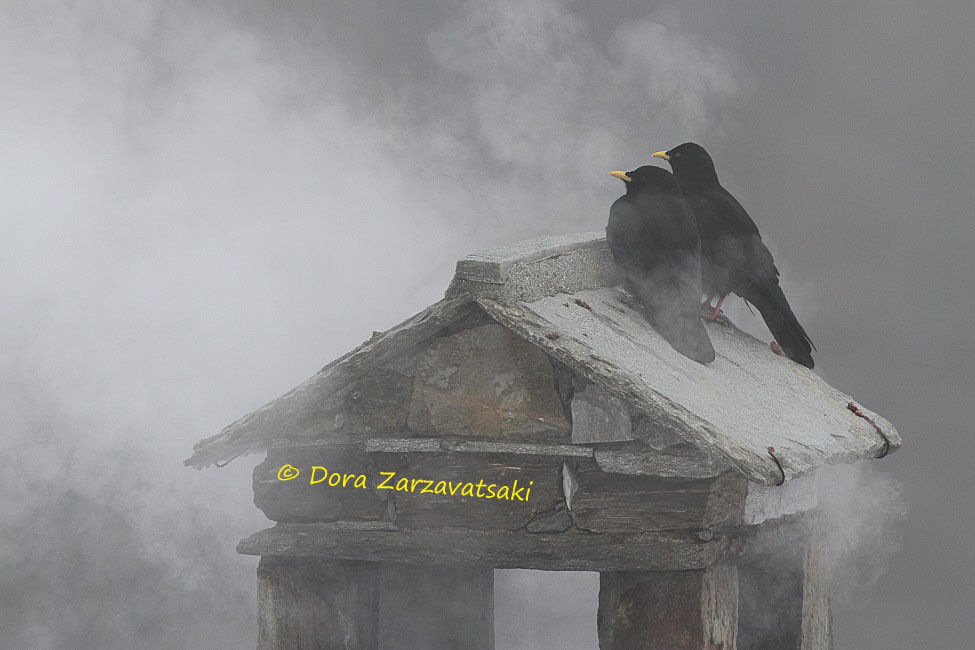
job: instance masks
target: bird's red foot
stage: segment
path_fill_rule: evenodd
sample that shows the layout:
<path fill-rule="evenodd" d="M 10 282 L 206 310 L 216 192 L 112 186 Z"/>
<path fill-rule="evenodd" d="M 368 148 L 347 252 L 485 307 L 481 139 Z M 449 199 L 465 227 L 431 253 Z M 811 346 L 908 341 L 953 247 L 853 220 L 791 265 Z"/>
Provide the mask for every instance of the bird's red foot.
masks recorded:
<path fill-rule="evenodd" d="M 702 305 L 701 316 L 706 322 L 714 322 L 725 325 L 730 324 L 730 321 L 724 315 L 719 308 L 714 308 L 709 305 Z"/>
<path fill-rule="evenodd" d="M 705 320 L 712 322 L 716 322 L 724 324 L 728 324 L 730 322 L 722 315 L 721 308 L 724 301 L 724 297 L 721 297 L 715 306 L 711 305 L 709 300 L 702 304 L 701 313 Z"/>
<path fill-rule="evenodd" d="M 705 320 L 712 322 L 716 322 L 720 324 L 728 324 L 729 322 L 727 318 L 723 314 L 720 310 L 714 310 L 705 315 Z"/>
<path fill-rule="evenodd" d="M 773 341 L 770 344 L 771 350 L 776 354 L 780 356 L 786 356 L 784 352 L 777 342 Z"/>

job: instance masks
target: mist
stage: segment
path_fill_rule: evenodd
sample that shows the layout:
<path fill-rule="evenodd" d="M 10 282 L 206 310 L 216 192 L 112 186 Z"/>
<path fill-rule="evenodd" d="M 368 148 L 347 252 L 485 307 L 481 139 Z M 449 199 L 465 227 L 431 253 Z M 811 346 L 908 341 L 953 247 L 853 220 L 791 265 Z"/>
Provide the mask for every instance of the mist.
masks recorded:
<path fill-rule="evenodd" d="M 255 643 L 255 559 L 234 553 L 235 541 L 270 524 L 252 504 L 250 473 L 258 455 L 199 472 L 181 466 L 193 443 L 294 386 L 341 354 L 442 297 L 457 259 L 470 251 L 541 234 L 601 230 L 621 184 L 605 172 L 643 165 L 650 153 L 693 139 L 710 148 L 722 179 L 755 217 L 783 273 L 783 288 L 819 349 L 817 372 L 897 423 L 906 448 L 880 465 L 841 471 L 825 498 L 838 523 L 832 532 L 837 647 L 916 647 L 937 634 L 943 648 L 967 636 L 959 613 L 973 600 L 972 547 L 961 543 L 972 508 L 949 497 L 969 490 L 970 426 L 956 406 L 970 391 L 971 341 L 958 336 L 971 311 L 973 217 L 971 108 L 975 93 L 953 48 L 973 21 L 968 5 L 859 2 L 829 11 L 759 2 L 591 8 L 576 2 L 531 0 L 524 2 L 429 2 L 405 9 L 378 3 L 9 2 L 0 9 L 2 192 L 0 363 L 3 471 L 0 475 L 0 645 L 12 647 L 242 647 Z M 525 601 L 546 574 L 499 578 L 511 602 Z M 738 302 L 725 309 L 734 322 L 764 339 L 768 330 Z M 594 640 L 593 607 L 569 618 Z"/>

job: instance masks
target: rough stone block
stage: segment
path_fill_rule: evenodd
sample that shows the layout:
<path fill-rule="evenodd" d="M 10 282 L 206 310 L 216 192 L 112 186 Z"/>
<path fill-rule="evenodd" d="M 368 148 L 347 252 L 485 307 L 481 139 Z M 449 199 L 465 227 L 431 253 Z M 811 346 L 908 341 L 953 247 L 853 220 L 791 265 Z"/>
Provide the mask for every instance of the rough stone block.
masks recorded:
<path fill-rule="evenodd" d="M 572 520 L 570 512 L 565 509 L 560 508 L 553 511 L 540 514 L 530 521 L 526 526 L 526 530 L 530 533 L 537 533 L 560 532 L 567 530 L 572 524 Z"/>
<path fill-rule="evenodd" d="M 362 375 L 340 390 L 323 399 L 312 416 L 311 421 L 300 436 L 292 436 L 301 439 L 311 439 L 328 436 L 333 433 L 352 434 L 405 431 L 413 389 L 416 351 L 411 349 L 387 363 Z"/>
<path fill-rule="evenodd" d="M 804 511 L 815 509 L 818 503 L 818 495 L 817 484 L 815 475 L 808 475 L 794 479 L 779 487 L 763 486 L 750 483 L 745 503 L 743 524 L 757 524 L 764 521 Z"/>
<path fill-rule="evenodd" d="M 257 571 L 258 585 L 258 649 L 318 648 L 354 648 L 364 650 L 378 649 L 380 567 L 377 563 L 307 558 L 262 557 Z"/>
<path fill-rule="evenodd" d="M 488 324 L 462 331 L 436 340 L 418 357 L 408 423 L 409 428 L 417 433 L 460 435 L 548 443 L 569 443 L 571 427 L 565 416 L 556 385 L 555 370 L 544 353 L 500 325 Z"/>
<path fill-rule="evenodd" d="M 644 444 L 654 450 L 660 451 L 686 443 L 684 439 L 674 433 L 672 429 L 661 425 L 645 414 L 637 411 L 631 414 L 633 436 Z"/>
<path fill-rule="evenodd" d="M 624 401 L 595 384 L 588 384 L 582 389 L 574 392 L 571 402 L 572 424 L 572 443 L 577 444 L 616 442 L 633 440 L 631 419 L 628 407 Z"/>
<path fill-rule="evenodd" d="M 803 582 L 802 637 L 801 650 L 833 650 L 833 634 L 831 608 L 831 580 L 829 556 L 824 530 L 818 529 L 811 536 L 807 543 L 803 562 L 804 578 Z"/>
<path fill-rule="evenodd" d="M 572 509 L 576 526 L 585 530 L 610 533 L 688 529 L 692 530 L 740 523 L 746 488 L 746 479 L 738 474 L 729 472 L 713 479 L 687 480 L 663 479 L 651 476 L 634 476 L 601 472 L 593 462 L 579 462 L 577 473 L 579 489 L 573 500 Z"/>
<path fill-rule="evenodd" d="M 457 526 L 480 530 L 516 530 L 522 528 L 540 514 L 551 510 L 562 503 L 561 477 L 562 457 L 446 452 L 441 454 L 376 455 L 376 465 L 386 471 L 396 471 L 396 476 L 389 482 L 393 484 L 403 477 L 430 480 L 433 484 L 419 483 L 412 492 L 391 491 L 394 500 L 395 522 L 398 528 Z M 436 484 L 442 481 L 452 484 L 472 483 L 476 494 L 478 482 L 482 482 L 481 494 L 488 494 L 488 486 L 495 484 L 495 494 L 505 486 L 509 488 L 506 492 L 510 497 L 514 489 L 527 501 L 512 499 L 482 498 L 462 495 L 462 487 L 453 494 L 436 494 Z"/>
<path fill-rule="evenodd" d="M 596 448 L 593 453 L 597 464 L 604 472 L 626 474 L 654 476 L 665 478 L 712 478 L 731 469 L 730 464 L 715 455 L 707 454 L 692 445 L 686 444 L 671 445 L 659 450 L 648 447 L 642 441 L 629 444 L 603 445 Z"/>
<path fill-rule="evenodd" d="M 255 468 L 253 476 L 254 502 L 270 520 L 284 522 L 324 522 L 340 520 L 378 520 L 392 518 L 388 493 L 374 489 L 378 470 L 368 455 L 360 452 L 355 444 L 305 447 L 277 448 L 269 450 L 266 460 Z M 367 476 L 366 489 L 355 488 L 355 477 L 346 481 L 346 487 L 328 485 L 329 478 L 336 473 L 342 474 L 342 480 L 348 474 Z M 278 479 L 279 469 L 288 463 L 300 472 L 295 479 L 284 481 Z M 324 467 L 329 473 L 323 482 L 310 485 L 314 465 Z M 316 470 L 316 479 L 325 476 L 324 472 Z"/>

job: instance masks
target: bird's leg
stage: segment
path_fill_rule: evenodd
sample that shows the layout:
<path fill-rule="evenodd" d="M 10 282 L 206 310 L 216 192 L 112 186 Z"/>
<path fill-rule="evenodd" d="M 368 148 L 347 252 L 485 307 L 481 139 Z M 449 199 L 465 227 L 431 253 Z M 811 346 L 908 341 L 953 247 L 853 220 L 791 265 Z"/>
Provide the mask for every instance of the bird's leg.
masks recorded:
<path fill-rule="evenodd" d="M 713 308 L 711 303 L 713 299 L 713 296 L 709 294 L 705 295 L 706 300 L 702 303 L 701 308 L 701 316 L 708 316 L 712 312 Z"/>
<path fill-rule="evenodd" d="M 713 322 L 720 321 L 721 317 L 719 314 L 722 305 L 727 295 L 721 296 L 716 305 L 710 312 L 707 317 L 707 319 Z"/>

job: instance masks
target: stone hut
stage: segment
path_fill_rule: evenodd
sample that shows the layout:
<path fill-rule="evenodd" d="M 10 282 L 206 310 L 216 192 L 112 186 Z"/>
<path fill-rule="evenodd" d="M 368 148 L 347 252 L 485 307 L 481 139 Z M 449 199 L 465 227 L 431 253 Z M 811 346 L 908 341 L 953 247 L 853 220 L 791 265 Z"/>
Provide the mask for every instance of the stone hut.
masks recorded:
<path fill-rule="evenodd" d="M 818 513 L 814 469 L 825 463 L 883 457 L 902 443 L 892 424 L 729 323 L 707 324 L 718 358 L 704 367 L 676 353 L 651 326 L 620 283 L 600 233 L 535 239 L 461 259 L 444 299 L 329 364 L 307 381 L 196 445 L 187 466 L 220 465 L 246 453 L 268 452 L 252 477 L 256 505 L 276 524 L 239 542 L 237 552 L 259 556 L 259 648 L 493 648 L 493 568 L 599 571 L 598 634 L 601 648 L 832 648 L 829 574 L 822 515 Z"/>

